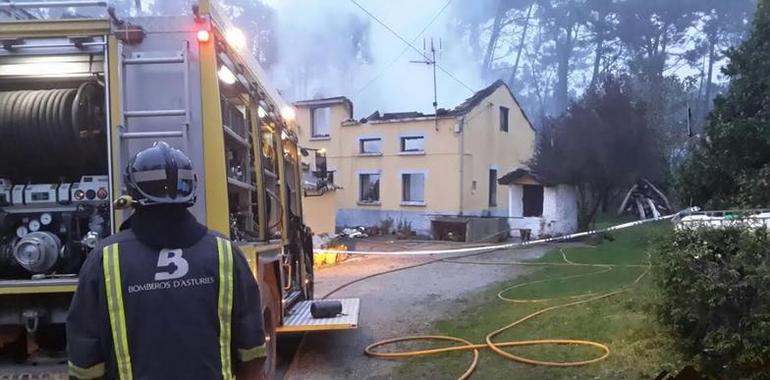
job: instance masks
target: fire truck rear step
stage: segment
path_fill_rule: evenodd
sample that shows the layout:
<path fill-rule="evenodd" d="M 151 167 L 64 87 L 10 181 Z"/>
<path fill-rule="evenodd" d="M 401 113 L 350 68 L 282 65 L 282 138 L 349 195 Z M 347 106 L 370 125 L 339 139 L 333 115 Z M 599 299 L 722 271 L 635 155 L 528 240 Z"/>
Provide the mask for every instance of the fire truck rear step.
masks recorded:
<path fill-rule="evenodd" d="M 349 298 L 345 299 L 330 299 L 327 301 L 340 301 L 342 304 L 342 315 L 332 318 L 313 318 L 310 311 L 313 301 L 303 301 L 299 303 L 290 310 L 289 314 L 285 317 L 283 326 L 277 328 L 278 333 L 313 331 L 335 330 L 356 329 L 358 326 L 360 299 L 356 298 Z"/>

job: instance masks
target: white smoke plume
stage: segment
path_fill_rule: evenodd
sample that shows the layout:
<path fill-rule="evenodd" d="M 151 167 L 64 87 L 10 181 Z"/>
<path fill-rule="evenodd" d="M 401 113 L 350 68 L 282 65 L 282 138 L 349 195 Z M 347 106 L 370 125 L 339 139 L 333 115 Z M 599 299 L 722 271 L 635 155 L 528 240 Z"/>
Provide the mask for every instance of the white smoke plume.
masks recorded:
<path fill-rule="evenodd" d="M 275 18 L 277 45 L 277 60 L 270 70 L 271 80 L 290 101 L 345 95 L 354 101 L 356 118 L 364 117 L 376 110 L 383 112 L 418 111 L 433 112 L 433 72 L 430 65 L 409 62 L 426 60 L 419 52 L 410 48 L 402 54 L 407 45 L 374 19 L 348 0 L 311 1 L 306 0 L 265 0 L 266 4 L 275 9 Z M 452 11 L 446 0 L 359 0 L 362 6 L 421 51 L 426 40 L 429 46 L 431 36 L 437 46 L 441 40 L 442 49 L 437 63 L 458 80 L 452 78 L 440 69 L 437 69 L 438 107 L 449 108 L 454 107 L 484 85 L 477 72 L 476 66 L 467 44 L 455 37 L 451 25 Z"/>

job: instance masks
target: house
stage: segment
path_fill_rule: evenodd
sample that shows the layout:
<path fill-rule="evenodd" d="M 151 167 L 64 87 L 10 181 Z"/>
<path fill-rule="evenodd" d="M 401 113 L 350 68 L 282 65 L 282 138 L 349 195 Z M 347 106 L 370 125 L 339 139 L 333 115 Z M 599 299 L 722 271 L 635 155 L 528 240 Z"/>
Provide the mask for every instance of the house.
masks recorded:
<path fill-rule="evenodd" d="M 555 183 L 539 176 L 524 168 L 519 168 L 504 175 L 497 181 L 501 185 L 508 186 L 509 210 L 509 218 L 508 222 L 512 230 L 522 232 L 522 239 L 527 235 L 532 238 L 547 237 L 569 234 L 575 232 L 578 226 L 577 192 L 574 186 Z"/>
<path fill-rule="evenodd" d="M 417 233 L 430 234 L 436 230 L 437 224 L 451 222 L 452 217 L 463 216 L 459 221 L 484 223 L 484 217 L 502 217 L 495 222 L 499 226 L 501 219 L 507 234 L 506 220 L 509 215 L 509 196 L 498 182 L 500 176 L 524 166 L 534 153 L 535 131 L 506 84 L 500 80 L 481 90 L 453 109 L 439 109 L 436 115 L 416 112 L 375 113 L 359 121 L 353 120 L 353 103 L 345 97 L 307 100 L 295 103 L 300 144 L 307 149 L 325 151 L 328 172 L 334 185 L 343 188 L 335 194 L 336 204 L 335 223 L 338 228 L 344 226 L 377 225 L 389 217 L 396 223 L 407 222 Z M 480 235 L 490 228 L 474 228 Z M 314 198 L 307 198 L 306 202 L 316 202 Z"/>

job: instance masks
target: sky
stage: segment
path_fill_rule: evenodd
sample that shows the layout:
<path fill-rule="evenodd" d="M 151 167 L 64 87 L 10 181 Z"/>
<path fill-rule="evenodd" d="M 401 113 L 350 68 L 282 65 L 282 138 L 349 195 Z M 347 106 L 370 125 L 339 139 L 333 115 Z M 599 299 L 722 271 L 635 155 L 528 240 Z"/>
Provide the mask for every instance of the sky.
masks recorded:
<path fill-rule="evenodd" d="M 277 62 L 267 70 L 271 84 L 279 90 L 288 101 L 340 96 L 346 96 L 354 102 L 355 118 L 366 117 L 375 111 L 390 112 L 419 111 L 432 114 L 434 93 L 433 69 L 431 65 L 412 62 L 426 60 L 420 53 L 431 39 L 442 47 L 437 58 L 439 67 L 436 71 L 437 100 L 439 108 L 452 108 L 488 84 L 480 76 L 479 63 L 480 57 L 474 57 L 466 38 L 459 35 L 453 25 L 460 9 L 472 12 L 474 4 L 479 7 L 490 3 L 473 0 L 226 0 L 230 3 L 260 1 L 274 9 L 274 38 L 277 42 Z M 350 37 L 351 24 L 361 27 L 368 23 L 368 60 L 364 61 L 362 56 L 352 58 Z M 569 86 L 580 95 L 588 83 L 585 79 L 591 72 L 573 72 Z M 670 72 L 682 77 L 697 74 L 697 69 L 687 65 L 676 65 Z M 146 7 L 159 2 L 166 6 L 183 0 L 142 0 Z M 727 60 L 721 60 L 716 67 L 715 82 L 725 82 L 718 73 Z M 418 52 L 406 45 L 394 32 L 417 47 Z M 512 54 L 502 61 L 514 59 Z M 171 5 L 168 9 L 179 9 Z M 380 24 L 375 17 L 388 27 Z"/>

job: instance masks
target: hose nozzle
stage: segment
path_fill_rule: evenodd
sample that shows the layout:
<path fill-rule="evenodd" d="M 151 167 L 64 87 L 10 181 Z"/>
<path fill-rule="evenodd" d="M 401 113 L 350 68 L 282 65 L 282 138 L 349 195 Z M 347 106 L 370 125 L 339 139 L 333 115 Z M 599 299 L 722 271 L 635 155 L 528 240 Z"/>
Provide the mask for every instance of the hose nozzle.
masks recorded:
<path fill-rule="evenodd" d="M 117 209 L 127 209 L 133 207 L 134 204 L 138 203 L 131 196 L 127 195 L 123 195 L 119 197 L 114 201 L 114 207 Z"/>

